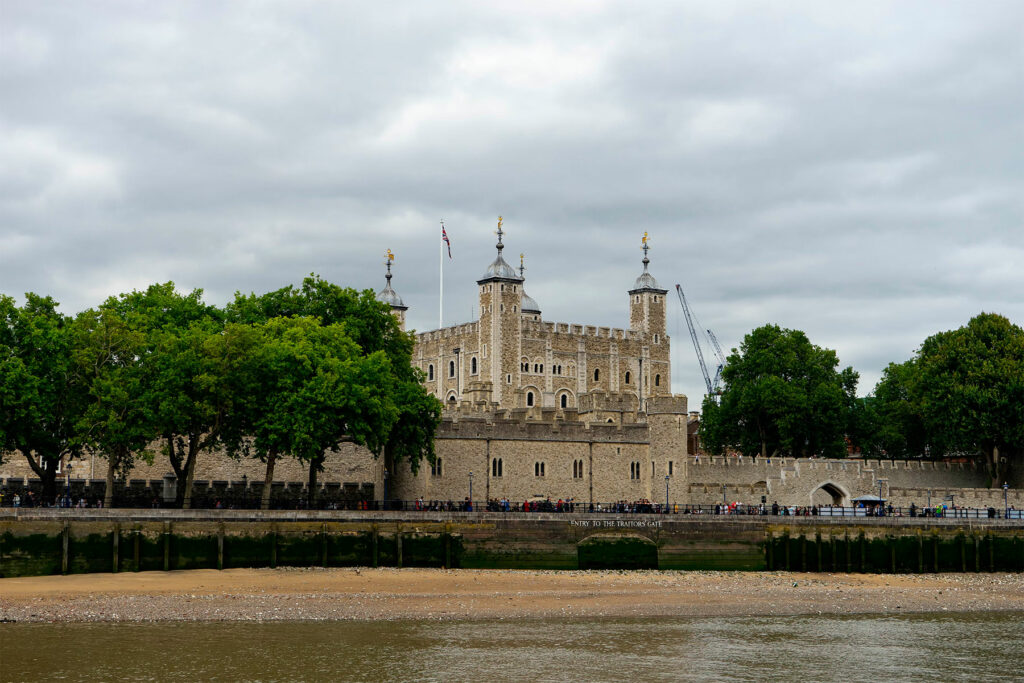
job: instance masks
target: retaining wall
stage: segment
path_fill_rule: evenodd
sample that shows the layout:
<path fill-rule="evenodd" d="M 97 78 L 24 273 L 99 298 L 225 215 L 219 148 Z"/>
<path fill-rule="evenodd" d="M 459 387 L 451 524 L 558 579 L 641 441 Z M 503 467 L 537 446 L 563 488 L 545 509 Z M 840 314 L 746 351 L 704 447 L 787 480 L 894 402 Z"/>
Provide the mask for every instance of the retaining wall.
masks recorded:
<path fill-rule="evenodd" d="M 243 567 L 309 566 L 417 566 L 483 568 L 609 568 L 844 571 L 1024 571 L 1024 524 L 998 520 L 829 518 L 727 517 L 673 515 L 332 512 L 187 511 L 173 510 L 14 510 L 0 513 L 0 577 L 67 573 Z"/>

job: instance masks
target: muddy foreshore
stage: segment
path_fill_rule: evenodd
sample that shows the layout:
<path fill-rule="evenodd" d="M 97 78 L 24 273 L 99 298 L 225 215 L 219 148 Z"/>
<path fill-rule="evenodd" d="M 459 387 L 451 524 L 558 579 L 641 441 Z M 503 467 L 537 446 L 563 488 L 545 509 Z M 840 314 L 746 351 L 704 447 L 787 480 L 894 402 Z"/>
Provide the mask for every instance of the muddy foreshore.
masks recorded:
<path fill-rule="evenodd" d="M 0 621 L 15 622 L 303 621 L 425 619 L 449 620 L 571 617 L 766 616 L 809 614 L 889 614 L 931 612 L 1024 611 L 1024 574 L 956 574 L 892 575 L 729 572 L 465 570 L 421 569 L 293 569 L 283 568 L 95 574 L 0 579 Z"/>

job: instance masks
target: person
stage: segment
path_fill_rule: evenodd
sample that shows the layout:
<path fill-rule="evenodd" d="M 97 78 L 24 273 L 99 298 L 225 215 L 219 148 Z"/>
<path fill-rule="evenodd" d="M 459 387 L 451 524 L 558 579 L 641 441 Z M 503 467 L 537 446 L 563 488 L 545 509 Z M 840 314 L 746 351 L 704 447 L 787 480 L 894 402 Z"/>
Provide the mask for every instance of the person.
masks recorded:
<path fill-rule="evenodd" d="M 774 516 L 778 516 L 779 512 L 779 504 L 775 501 L 774 501 L 771 508 L 771 514 Z"/>

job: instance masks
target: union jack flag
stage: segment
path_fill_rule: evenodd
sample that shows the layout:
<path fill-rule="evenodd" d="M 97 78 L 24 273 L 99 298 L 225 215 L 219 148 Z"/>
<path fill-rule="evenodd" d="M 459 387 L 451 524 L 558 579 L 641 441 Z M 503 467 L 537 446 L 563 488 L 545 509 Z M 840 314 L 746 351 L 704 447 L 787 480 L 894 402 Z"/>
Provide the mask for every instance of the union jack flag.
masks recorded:
<path fill-rule="evenodd" d="M 443 224 L 442 225 L 442 240 L 446 243 L 448 251 L 449 258 L 452 258 L 450 242 Z"/>

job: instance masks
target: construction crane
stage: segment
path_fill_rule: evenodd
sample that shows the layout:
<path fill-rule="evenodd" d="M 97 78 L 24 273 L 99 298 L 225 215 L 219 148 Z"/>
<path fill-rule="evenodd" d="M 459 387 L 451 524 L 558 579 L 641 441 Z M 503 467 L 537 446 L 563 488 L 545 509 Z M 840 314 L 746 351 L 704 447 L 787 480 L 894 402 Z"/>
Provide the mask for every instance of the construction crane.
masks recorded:
<path fill-rule="evenodd" d="M 712 383 L 716 393 L 720 392 L 722 373 L 726 363 L 726 360 L 716 336 L 710 329 L 706 329 L 707 334 L 712 344 L 718 365 L 714 379 Z"/>
<path fill-rule="evenodd" d="M 725 362 L 720 346 L 714 334 L 709 330 L 701 329 L 705 331 L 713 349 L 718 365 L 713 379 L 709 373 L 697 331 L 698 327 L 694 323 L 694 316 L 691 311 L 681 287 L 678 283 L 676 289 L 683 311 L 691 338 L 700 366 L 708 394 L 717 398 L 721 392 L 721 377 Z"/>

